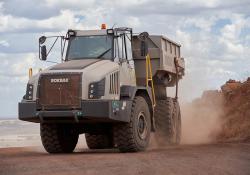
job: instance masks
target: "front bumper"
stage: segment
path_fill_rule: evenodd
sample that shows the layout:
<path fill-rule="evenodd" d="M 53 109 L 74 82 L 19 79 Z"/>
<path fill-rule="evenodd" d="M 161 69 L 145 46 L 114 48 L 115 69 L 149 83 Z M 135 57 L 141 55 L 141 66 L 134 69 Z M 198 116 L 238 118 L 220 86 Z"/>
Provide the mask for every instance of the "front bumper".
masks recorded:
<path fill-rule="evenodd" d="M 18 116 L 20 120 L 34 122 L 38 123 L 45 122 L 72 122 L 77 123 L 100 122 L 129 122 L 130 116 L 130 111 L 132 102 L 128 100 L 127 101 L 111 100 L 95 100 L 91 101 L 81 101 L 81 109 L 75 110 L 38 110 L 37 105 L 35 101 L 23 101 L 19 103 L 18 108 Z"/>

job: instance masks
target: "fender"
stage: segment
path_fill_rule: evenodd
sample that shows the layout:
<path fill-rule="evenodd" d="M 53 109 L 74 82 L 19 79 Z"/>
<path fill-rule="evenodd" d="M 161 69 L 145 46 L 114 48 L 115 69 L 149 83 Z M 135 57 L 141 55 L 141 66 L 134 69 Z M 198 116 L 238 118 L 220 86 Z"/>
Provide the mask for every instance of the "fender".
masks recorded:
<path fill-rule="evenodd" d="M 152 92 L 150 87 L 140 86 L 131 86 L 125 85 L 127 86 L 121 86 L 120 93 L 120 99 L 127 100 L 133 100 L 136 95 L 140 95 L 143 96 L 148 104 L 151 116 L 151 121 L 152 131 L 155 131 L 155 124 L 154 113 L 154 109 L 152 101 Z"/>

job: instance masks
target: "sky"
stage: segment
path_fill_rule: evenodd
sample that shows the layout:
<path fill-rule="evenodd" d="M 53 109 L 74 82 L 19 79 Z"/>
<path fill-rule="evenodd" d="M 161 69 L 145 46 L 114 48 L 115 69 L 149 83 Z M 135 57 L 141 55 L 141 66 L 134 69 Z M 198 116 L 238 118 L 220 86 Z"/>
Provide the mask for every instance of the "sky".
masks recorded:
<path fill-rule="evenodd" d="M 124 1 L 112 0 L 0 0 L 0 109 L 0 117 L 17 117 L 18 103 L 22 98 L 25 93 L 26 85 L 28 78 L 28 69 L 31 67 L 36 71 L 40 68 L 48 67 L 48 63 L 43 62 L 38 59 L 38 37 L 44 35 L 64 35 L 68 29 L 100 29 L 101 23 L 106 23 L 108 27 L 116 26 L 117 27 L 132 27 L 135 32 L 139 32 L 146 31 L 150 34 L 162 34 L 182 45 L 181 52 L 186 62 L 186 74 L 181 82 L 180 99 L 184 101 L 189 101 L 201 95 L 204 90 L 213 89 L 218 89 L 223 83 L 229 79 L 245 80 L 250 74 L 250 0 L 177 0 L 173 1 L 159 0 L 128 0 Z M 59 61 L 58 56 L 52 59 Z"/>

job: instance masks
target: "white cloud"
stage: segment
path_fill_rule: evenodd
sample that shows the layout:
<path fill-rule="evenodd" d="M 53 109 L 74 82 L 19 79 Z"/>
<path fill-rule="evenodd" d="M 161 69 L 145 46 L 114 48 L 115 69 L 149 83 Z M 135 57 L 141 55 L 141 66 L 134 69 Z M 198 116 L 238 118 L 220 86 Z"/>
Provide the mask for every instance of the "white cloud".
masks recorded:
<path fill-rule="evenodd" d="M 211 0 L 207 1 L 195 0 L 176 0 L 176 3 L 179 4 L 184 4 L 192 6 L 207 7 L 211 8 L 214 7 L 218 6 L 219 4 L 219 0 Z"/>
<path fill-rule="evenodd" d="M 55 28 L 59 30 L 66 30 L 68 28 L 74 27 L 76 26 L 75 17 L 74 19 L 74 14 L 69 10 L 64 10 L 62 11 L 61 11 L 60 15 L 43 20 L 37 21 L 36 23 L 38 28 L 47 28 L 51 29 Z"/>
<path fill-rule="evenodd" d="M 34 27 L 34 22 L 35 21 L 24 18 L 16 18 L 10 15 L 6 15 L 0 14 L 0 32 L 10 32 L 18 30 L 18 31 L 22 30 L 26 28 L 30 28 Z"/>
<path fill-rule="evenodd" d="M 9 47 L 11 45 L 5 40 L 0 40 L 0 46 Z"/>
<path fill-rule="evenodd" d="M 53 30 L 59 31 L 67 28 L 73 26 L 73 28 L 76 24 L 75 20 L 74 15 L 71 11 L 67 10 L 63 10 L 58 16 L 55 16 L 47 19 L 41 20 L 30 19 L 21 17 L 14 17 L 10 15 L 6 15 L 0 14 L 0 32 L 11 32 L 30 31 L 34 31 L 44 29 L 42 30 L 48 31 L 48 29 Z"/>
<path fill-rule="evenodd" d="M 247 19 L 245 19 L 243 15 L 234 14 L 232 18 L 231 17 L 232 24 L 228 24 L 224 26 L 221 30 L 222 36 L 223 37 L 228 40 L 235 40 L 239 39 L 239 36 L 241 32 L 242 28 L 244 28 L 246 25 Z"/>
<path fill-rule="evenodd" d="M 45 0 L 45 3 L 49 6 L 53 7 L 57 6 L 71 8 L 76 8 L 74 9 L 80 8 L 84 8 L 92 6 L 95 1 L 95 0 L 69 0 L 71 1 L 67 0 Z"/>
<path fill-rule="evenodd" d="M 136 17 L 130 16 L 126 19 L 126 22 L 124 22 L 128 25 L 126 26 L 133 26 L 135 28 L 136 27 L 137 28 L 142 27 L 141 24 L 140 19 Z"/>
<path fill-rule="evenodd" d="M 241 36 L 243 28 L 244 29 L 248 29 L 249 31 L 250 27 L 248 25 L 249 18 L 245 18 L 244 15 L 234 14 L 236 15 L 232 15 L 231 21 L 233 22 L 230 24 L 225 25 L 220 31 L 221 32 L 221 36 L 219 36 L 219 43 L 223 44 L 225 48 L 225 54 L 226 52 L 225 58 L 232 59 L 246 59 L 246 50 L 249 50 L 249 45 L 245 45 L 244 43 L 248 39 L 243 36 Z"/>
<path fill-rule="evenodd" d="M 0 58 L 1 62 L 0 66 L 0 84 L 3 83 L 1 80 L 3 80 L 7 78 L 10 78 L 11 81 L 16 82 L 23 83 L 27 83 L 28 77 L 28 72 L 29 68 L 33 68 L 34 69 L 34 73 L 38 72 L 39 68 L 43 68 L 49 65 L 44 62 L 41 62 L 37 57 L 37 53 L 23 53 L 21 54 L 0 54 Z"/>
<path fill-rule="evenodd" d="M 203 16 L 202 17 L 188 18 L 185 22 L 186 25 L 189 26 L 194 26 L 204 31 L 210 32 L 211 31 L 211 27 L 215 24 L 216 20 L 218 20 L 218 17 L 214 16 L 208 17 L 208 18 Z"/>
<path fill-rule="evenodd" d="M 11 70 L 14 75 L 25 76 L 25 73 L 27 70 L 35 65 L 35 55 L 32 53 L 29 54 L 27 54 L 25 58 L 19 58 L 21 59 L 16 62 L 17 63 L 12 64 L 10 68 L 11 68 Z"/>

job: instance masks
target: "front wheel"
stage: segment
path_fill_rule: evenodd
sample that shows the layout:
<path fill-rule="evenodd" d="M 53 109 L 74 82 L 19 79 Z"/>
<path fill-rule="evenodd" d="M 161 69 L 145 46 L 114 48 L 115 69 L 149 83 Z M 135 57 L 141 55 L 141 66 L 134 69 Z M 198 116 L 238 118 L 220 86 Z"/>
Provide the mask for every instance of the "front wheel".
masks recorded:
<path fill-rule="evenodd" d="M 131 112 L 130 121 L 129 123 L 123 123 L 114 125 L 114 140 L 116 145 L 121 152 L 135 152 L 142 151 L 146 149 L 149 143 L 150 138 L 151 126 L 150 114 L 148 105 L 144 98 L 141 96 L 136 96 L 133 101 Z"/>
<path fill-rule="evenodd" d="M 86 133 L 85 136 L 86 142 L 89 149 L 105 149 L 112 148 L 113 146 L 113 139 L 112 135 L 108 133 L 100 134 L 92 134 Z"/>
<path fill-rule="evenodd" d="M 42 143 L 45 149 L 48 153 L 68 153 L 72 152 L 75 148 L 78 141 L 79 133 L 75 130 L 74 125 L 64 124 L 55 124 L 41 123 L 40 126 L 40 132 Z"/>

